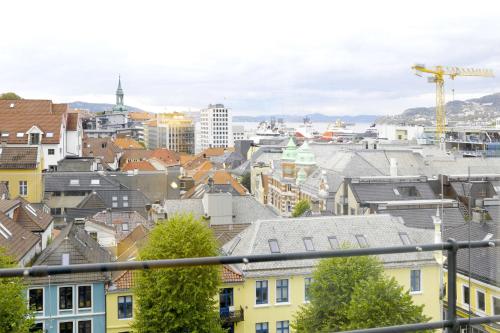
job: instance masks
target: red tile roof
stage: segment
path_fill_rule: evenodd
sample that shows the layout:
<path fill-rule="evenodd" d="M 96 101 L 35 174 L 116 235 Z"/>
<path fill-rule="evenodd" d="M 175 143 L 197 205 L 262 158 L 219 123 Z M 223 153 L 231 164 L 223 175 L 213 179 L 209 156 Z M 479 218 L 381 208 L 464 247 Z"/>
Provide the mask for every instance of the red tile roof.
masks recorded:
<path fill-rule="evenodd" d="M 67 115 L 67 122 L 66 129 L 69 131 L 77 131 L 78 127 L 79 117 L 79 113 L 77 112 L 68 112 Z"/>
<path fill-rule="evenodd" d="M 122 150 L 112 142 L 110 138 L 88 138 L 88 137 L 83 140 L 83 157 L 99 157 L 103 158 L 103 161 L 107 163 L 113 163 L 115 160 L 115 158 Z"/>
<path fill-rule="evenodd" d="M 140 143 L 135 140 L 131 138 L 117 137 L 114 142 L 116 145 L 122 149 L 128 149 L 132 148 L 137 149 L 144 149 L 144 148 Z"/>
<path fill-rule="evenodd" d="M 244 282 L 244 279 L 242 273 L 238 272 L 236 269 L 231 266 L 227 265 L 223 265 L 222 270 L 222 282 L 225 283 L 235 283 Z"/>
<path fill-rule="evenodd" d="M 146 161 L 141 161 L 137 162 L 129 162 L 124 165 L 121 169 L 121 171 L 132 171 L 136 169 L 140 171 L 155 171 L 157 170 L 150 162 Z"/>
<path fill-rule="evenodd" d="M 49 100 L 0 100 L 0 133 L 9 133 L 8 137 L 2 136 L 0 139 L 10 144 L 24 144 L 28 143 L 28 137 L 26 134 L 33 126 L 37 126 L 44 134 L 41 137 L 41 144 L 58 144 L 60 139 L 61 126 L 66 124 L 66 116 L 68 109 L 68 104 L 54 104 Z M 24 133 L 23 137 L 18 137 L 16 133 Z M 52 133 L 52 137 L 47 136 L 47 133 Z"/>

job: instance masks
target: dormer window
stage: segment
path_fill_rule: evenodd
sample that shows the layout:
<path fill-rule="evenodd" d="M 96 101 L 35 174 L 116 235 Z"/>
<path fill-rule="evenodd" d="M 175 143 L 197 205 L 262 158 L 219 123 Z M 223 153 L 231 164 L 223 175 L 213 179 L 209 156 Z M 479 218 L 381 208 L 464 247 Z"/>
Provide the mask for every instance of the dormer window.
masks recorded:
<path fill-rule="evenodd" d="M 38 133 L 30 133 L 29 140 L 30 138 L 30 140 L 29 144 L 33 145 L 37 145 L 40 144 L 40 134 Z"/>

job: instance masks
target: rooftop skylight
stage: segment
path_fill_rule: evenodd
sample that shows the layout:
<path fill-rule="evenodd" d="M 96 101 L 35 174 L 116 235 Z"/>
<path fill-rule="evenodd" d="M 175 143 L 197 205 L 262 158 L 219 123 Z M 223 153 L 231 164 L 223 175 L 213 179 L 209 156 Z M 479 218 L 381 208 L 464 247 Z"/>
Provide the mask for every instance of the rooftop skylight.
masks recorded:
<path fill-rule="evenodd" d="M 314 245 L 312 239 L 313 238 L 308 237 L 307 238 L 303 238 L 303 240 L 306 251 L 315 251 Z"/>
<path fill-rule="evenodd" d="M 278 242 L 276 239 L 270 239 L 269 241 L 269 245 L 271 253 L 280 253 L 280 250 Z"/>

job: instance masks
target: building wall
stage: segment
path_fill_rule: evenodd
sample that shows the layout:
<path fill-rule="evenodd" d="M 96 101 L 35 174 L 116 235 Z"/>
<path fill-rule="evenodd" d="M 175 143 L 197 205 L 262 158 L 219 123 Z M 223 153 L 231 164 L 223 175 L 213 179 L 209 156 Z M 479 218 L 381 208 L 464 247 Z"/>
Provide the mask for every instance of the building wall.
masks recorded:
<path fill-rule="evenodd" d="M 68 131 L 67 134 L 67 142 L 66 155 L 72 156 L 76 156 L 81 157 L 82 155 L 82 132 L 80 128 L 79 130 L 75 131 Z"/>
<path fill-rule="evenodd" d="M 92 332 L 105 332 L 105 296 L 103 283 L 82 283 L 80 284 L 56 284 L 39 286 L 33 285 L 28 286 L 28 288 L 43 287 L 44 291 L 44 311 L 35 313 L 35 323 L 42 322 L 47 333 L 58 333 L 58 327 L 60 322 L 72 321 L 75 333 L 77 330 L 78 321 L 85 320 L 92 320 Z M 68 311 L 63 312 L 58 310 L 58 286 L 73 286 L 73 309 Z M 76 286 L 81 285 L 92 285 L 92 309 L 77 310 L 78 298 Z"/>
<path fill-rule="evenodd" d="M 32 203 L 38 203 L 42 202 L 44 190 L 43 187 L 41 164 L 41 162 L 37 169 L 31 169 L 27 170 L 21 169 L 0 169 L 0 181 L 7 181 L 9 184 L 9 194 L 12 199 L 20 195 L 19 181 L 27 181 L 28 190 L 27 196 L 23 196 L 26 200 Z"/>
<path fill-rule="evenodd" d="M 470 301 L 472 313 L 472 317 L 483 316 L 487 315 L 488 316 L 499 315 L 500 313 L 493 314 L 493 296 L 500 300 L 500 288 L 471 278 L 470 297 Z M 469 286 L 469 278 L 463 275 L 459 274 L 457 276 L 457 308 L 458 306 L 457 314 L 461 317 L 467 318 L 469 306 L 464 301 L 464 297 L 463 286 Z M 485 293 L 485 311 L 478 310 L 478 305 L 476 293 L 477 291 L 481 291 Z M 482 325 L 483 329 L 489 332 L 499 333 L 500 329 L 492 327 L 488 325 Z M 445 272 L 445 281 L 447 281 L 447 272 Z"/>
<path fill-rule="evenodd" d="M 305 299 L 304 277 L 311 277 L 308 275 L 293 275 L 293 276 L 253 278 L 247 278 L 241 290 L 238 290 L 240 297 L 236 297 L 236 288 L 235 291 L 235 306 L 237 301 L 243 307 L 245 311 L 245 320 L 235 327 L 235 333 L 242 333 L 255 332 L 255 323 L 268 322 L 269 332 L 276 332 L 276 321 L 288 320 L 291 324 L 293 320 L 293 316 L 300 306 L 306 304 Z M 412 296 L 414 303 L 425 305 L 424 314 L 432 318 L 431 320 L 440 320 L 441 316 L 439 295 L 439 279 L 440 269 L 438 265 L 421 267 L 417 266 L 414 268 L 420 268 L 422 273 L 422 292 L 413 294 Z M 411 267 L 403 268 L 386 268 L 386 274 L 391 277 L 394 277 L 407 291 L 410 286 L 410 273 Z M 255 305 L 255 288 L 257 280 L 268 280 L 269 296 L 269 305 Z M 289 303 L 281 304 L 276 304 L 276 279 L 289 278 Z M 238 301 L 241 297 L 241 303 Z"/>
<path fill-rule="evenodd" d="M 201 150 L 212 147 L 229 147 L 234 146 L 232 130 L 232 120 L 231 109 L 225 107 L 221 104 L 211 105 L 207 108 L 200 111 L 200 146 Z"/>
<path fill-rule="evenodd" d="M 50 169 L 50 166 L 54 166 L 57 167 L 57 162 L 63 159 L 64 159 L 64 153 L 63 148 L 61 144 L 42 144 L 42 149 L 44 157 L 43 169 L 47 169 L 46 170 Z M 51 155 L 49 153 L 49 149 L 53 149 L 55 154 Z"/>
<path fill-rule="evenodd" d="M 130 327 L 133 322 L 133 318 L 127 319 L 118 319 L 118 296 L 132 296 L 132 309 L 134 314 L 136 310 L 136 305 L 135 298 L 131 290 L 110 291 L 108 290 L 106 294 L 106 332 L 109 333 L 132 332 Z"/>

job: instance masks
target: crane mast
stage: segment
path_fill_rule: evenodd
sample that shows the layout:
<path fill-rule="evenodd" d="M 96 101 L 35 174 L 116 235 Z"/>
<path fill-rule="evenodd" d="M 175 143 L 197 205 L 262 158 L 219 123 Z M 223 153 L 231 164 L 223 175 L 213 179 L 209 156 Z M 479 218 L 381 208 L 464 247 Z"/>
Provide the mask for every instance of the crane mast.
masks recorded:
<path fill-rule="evenodd" d="M 445 91 L 444 90 L 444 80 L 446 76 L 453 80 L 458 76 L 494 77 L 493 71 L 489 69 L 461 68 L 462 67 L 447 67 L 441 66 L 427 67 L 421 64 L 415 64 L 412 68 L 419 77 L 421 73 L 430 74 L 428 78 L 428 82 L 436 84 L 436 139 L 444 143 L 444 137 L 446 129 Z"/>

